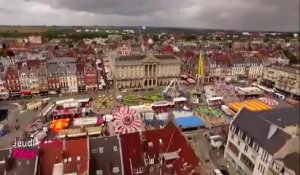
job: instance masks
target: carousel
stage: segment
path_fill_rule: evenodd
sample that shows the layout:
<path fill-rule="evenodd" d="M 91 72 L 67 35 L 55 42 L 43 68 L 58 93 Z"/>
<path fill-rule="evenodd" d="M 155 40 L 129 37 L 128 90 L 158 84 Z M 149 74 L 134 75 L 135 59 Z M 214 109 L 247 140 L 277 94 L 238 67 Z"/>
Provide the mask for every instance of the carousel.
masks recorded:
<path fill-rule="evenodd" d="M 114 105 L 114 99 L 112 95 L 100 95 L 96 98 L 95 99 L 92 104 L 94 111 L 94 112 L 99 113 L 100 113 L 101 110 L 106 108 L 111 107 Z"/>
<path fill-rule="evenodd" d="M 124 134 L 136 132 L 143 130 L 144 130 L 144 127 L 143 122 L 138 111 L 127 106 L 124 106 L 119 108 L 114 112 L 113 117 L 113 124 L 115 132 L 118 133 Z"/>
<path fill-rule="evenodd" d="M 270 106 L 277 106 L 279 103 L 275 100 L 271 98 L 263 97 L 262 97 L 258 99 L 260 100 L 260 101 Z"/>

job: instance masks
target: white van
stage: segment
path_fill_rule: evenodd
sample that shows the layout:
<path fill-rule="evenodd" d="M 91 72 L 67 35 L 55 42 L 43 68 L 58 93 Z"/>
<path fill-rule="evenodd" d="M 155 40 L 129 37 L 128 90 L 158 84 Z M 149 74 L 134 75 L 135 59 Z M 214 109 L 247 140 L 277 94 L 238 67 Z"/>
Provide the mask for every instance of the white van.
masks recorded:
<path fill-rule="evenodd" d="M 213 169 L 212 175 L 223 175 L 221 171 L 219 169 L 215 169 L 214 171 Z"/>
<path fill-rule="evenodd" d="M 215 148 L 219 148 L 223 145 L 223 141 L 221 136 L 219 135 L 214 135 L 210 137 L 210 145 Z"/>
<path fill-rule="evenodd" d="M 285 96 L 279 93 L 274 93 L 275 96 L 280 99 L 284 100 L 285 98 Z"/>

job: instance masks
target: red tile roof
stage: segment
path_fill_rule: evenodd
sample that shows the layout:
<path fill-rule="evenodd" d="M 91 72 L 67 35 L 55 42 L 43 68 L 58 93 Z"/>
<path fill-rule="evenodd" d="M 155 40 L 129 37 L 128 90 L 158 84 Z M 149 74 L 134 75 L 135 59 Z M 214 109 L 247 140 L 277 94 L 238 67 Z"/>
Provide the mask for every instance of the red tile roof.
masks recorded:
<path fill-rule="evenodd" d="M 185 138 L 174 124 L 170 122 L 164 129 L 156 130 L 150 130 L 142 132 L 140 137 L 140 133 L 136 133 L 121 135 L 122 152 L 124 169 L 125 174 L 131 174 L 130 161 L 128 160 L 132 159 L 132 163 L 133 167 L 144 167 L 143 163 L 144 161 L 143 152 L 147 153 L 145 158 L 157 158 L 160 154 L 164 153 L 168 153 L 172 152 L 179 151 L 179 157 L 173 164 L 173 170 L 178 174 L 182 174 L 182 169 L 187 167 L 191 167 L 190 172 L 198 165 L 199 161 L 192 148 L 190 147 Z"/>
<path fill-rule="evenodd" d="M 184 58 L 188 59 L 189 58 L 194 57 L 196 55 L 194 53 L 190 51 L 186 51 L 184 54 Z"/>
<path fill-rule="evenodd" d="M 53 144 L 46 144 L 46 145 L 42 147 L 39 151 L 40 157 L 40 167 L 41 175 L 52 175 L 54 164 L 61 162 L 62 162 L 63 158 L 62 157 L 62 152 L 63 150 L 62 145 L 58 146 Z"/>
<path fill-rule="evenodd" d="M 78 172 L 79 175 L 87 175 L 88 173 L 89 158 L 88 151 L 88 142 L 86 138 L 82 138 L 74 140 L 69 140 L 65 141 L 65 158 L 67 159 L 71 158 L 71 161 L 66 163 L 64 163 L 64 173 L 69 173 Z M 80 160 L 78 159 L 79 157 L 80 159 Z"/>
<path fill-rule="evenodd" d="M 173 47 L 169 45 L 165 45 L 167 46 L 162 46 L 161 51 L 162 54 L 172 54 L 173 52 Z"/>
<path fill-rule="evenodd" d="M 140 140 L 140 136 L 138 132 L 134 133 L 133 133 L 122 135 L 121 136 L 122 154 L 123 160 L 124 174 L 131 174 L 130 161 L 130 159 L 133 166 L 134 167 L 144 167 L 144 160 L 142 157 L 142 153 L 143 149 Z"/>

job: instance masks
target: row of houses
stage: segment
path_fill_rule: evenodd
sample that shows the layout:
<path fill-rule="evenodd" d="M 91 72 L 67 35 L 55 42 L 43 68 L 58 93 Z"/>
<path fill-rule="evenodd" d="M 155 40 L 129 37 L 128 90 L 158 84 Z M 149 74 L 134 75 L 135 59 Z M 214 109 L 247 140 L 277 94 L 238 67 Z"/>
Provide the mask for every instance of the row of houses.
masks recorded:
<path fill-rule="evenodd" d="M 220 53 L 213 54 L 208 54 L 204 56 L 205 64 L 205 73 L 204 82 L 212 82 L 216 79 L 221 80 L 233 80 L 246 79 L 244 78 L 251 79 L 255 79 L 259 78 L 262 72 L 263 68 L 263 64 L 262 60 L 258 58 L 253 56 L 245 57 L 241 54 L 231 55 L 227 55 Z M 196 76 L 198 72 L 198 60 L 199 60 L 198 56 L 192 56 L 183 60 L 183 71 L 194 76 Z"/>
<path fill-rule="evenodd" d="M 282 66 L 270 65 L 272 66 L 268 66 L 264 67 L 261 77 L 261 84 L 262 84 L 268 87 L 273 88 L 282 93 L 286 95 L 290 96 L 295 99 L 300 99 L 300 74 L 299 65 L 289 66 Z"/>
<path fill-rule="evenodd" d="M 151 130 L 116 136 L 104 137 L 79 138 L 75 139 L 63 140 L 61 144 L 57 144 L 45 143 L 39 150 L 37 155 L 32 159 L 14 159 L 12 153 L 14 149 L 4 149 L 0 150 L 0 174 L 13 174 L 40 175 L 60 175 L 64 174 L 93 175 L 156 175 L 161 174 L 170 175 L 174 174 L 187 175 L 200 175 L 200 162 L 193 150 L 189 145 L 187 141 L 180 131 L 173 123 L 169 123 L 165 128 L 157 130 Z"/>
<path fill-rule="evenodd" d="M 18 93 L 22 91 L 32 94 L 44 92 L 53 91 L 69 92 L 71 93 L 80 91 L 91 90 L 97 90 L 98 84 L 98 72 L 95 64 L 88 62 L 80 62 L 77 58 L 69 57 L 55 57 L 57 58 L 52 58 L 45 61 L 37 60 L 28 60 L 24 62 L 19 62 L 14 65 L 6 64 L 3 62 L 0 63 L 0 92 Z"/>

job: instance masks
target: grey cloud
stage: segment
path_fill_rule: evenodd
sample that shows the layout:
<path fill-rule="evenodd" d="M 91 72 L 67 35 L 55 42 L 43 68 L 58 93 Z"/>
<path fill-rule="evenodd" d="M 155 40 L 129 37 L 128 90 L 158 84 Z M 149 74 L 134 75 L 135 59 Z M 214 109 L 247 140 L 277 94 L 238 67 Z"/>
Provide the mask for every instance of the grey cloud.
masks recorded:
<path fill-rule="evenodd" d="M 245 3 L 245 6 L 237 6 L 231 5 L 217 6 L 213 8 L 204 9 L 203 11 L 199 12 L 198 16 L 194 18 L 197 21 L 207 21 L 209 26 L 213 28 L 237 29 L 248 30 L 281 30 L 285 31 L 298 30 L 299 32 L 299 0 L 252 0 Z M 227 2 L 232 3 L 236 2 L 236 0 L 228 0 Z"/>
<path fill-rule="evenodd" d="M 42 0 L 43 2 L 48 3 L 58 8 L 66 8 L 72 10 L 79 11 L 83 11 L 107 15 L 120 15 L 129 16 L 148 15 L 156 11 L 160 11 L 175 7 L 183 1 L 179 0 L 124 0 L 56 0 L 50 1 L 46 0 Z"/>
<path fill-rule="evenodd" d="M 133 25 L 160 26 L 185 27 L 231 29 L 250 30 L 279 30 L 286 31 L 299 30 L 299 0 L 0 0 L 0 15 L 5 17 L 9 15 L 15 17 L 12 19 L 0 18 L 0 23 L 26 24 L 30 23 L 34 24 L 59 25 Z M 40 11 L 31 10 L 33 6 L 42 7 Z"/>

